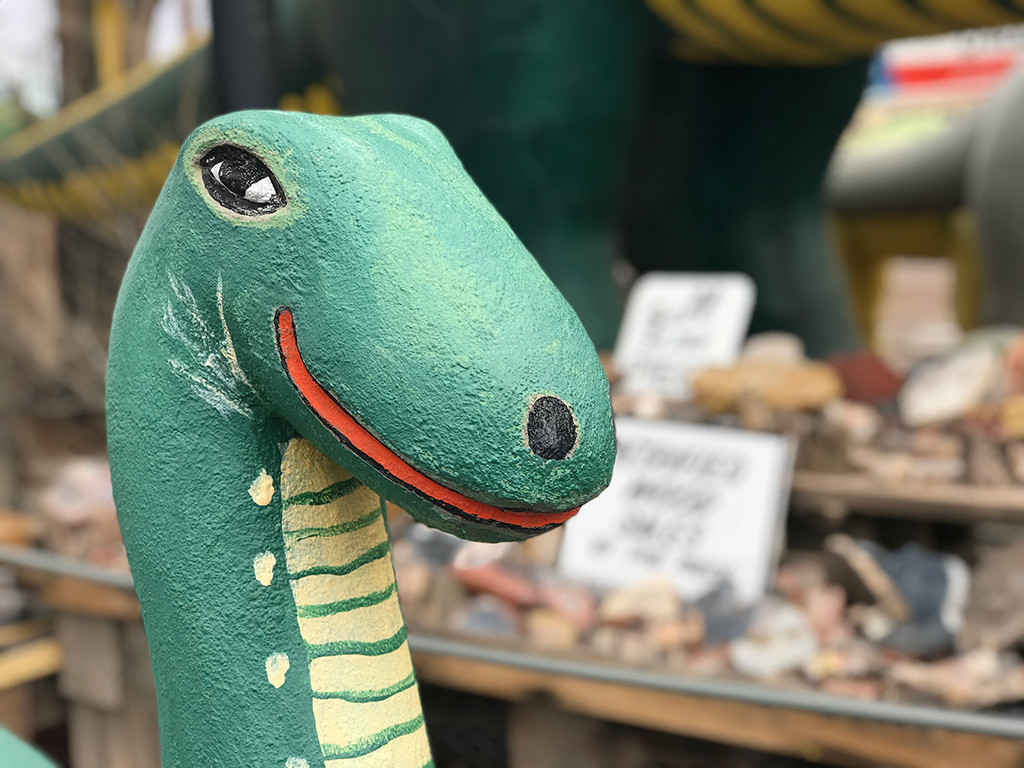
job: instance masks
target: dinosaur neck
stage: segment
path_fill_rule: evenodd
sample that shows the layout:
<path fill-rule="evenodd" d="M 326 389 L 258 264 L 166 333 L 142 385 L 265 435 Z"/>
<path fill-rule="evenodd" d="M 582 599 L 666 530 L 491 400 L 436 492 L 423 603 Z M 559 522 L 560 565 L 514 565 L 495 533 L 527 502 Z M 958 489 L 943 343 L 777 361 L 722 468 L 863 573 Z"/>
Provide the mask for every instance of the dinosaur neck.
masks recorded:
<path fill-rule="evenodd" d="M 377 765 L 424 766 L 430 761 L 415 685 L 409 685 L 410 663 L 394 585 L 384 523 L 377 498 L 259 407 L 254 398 L 232 399 L 237 408 L 212 409 L 208 398 L 196 396 L 194 377 L 178 375 L 163 355 L 141 360 L 136 350 L 160 348 L 159 334 L 112 348 L 107 410 L 113 415 L 109 441 L 119 515 L 141 603 L 157 682 L 163 767 L 180 768 L 202 765 L 283 768 L 364 768 Z M 330 499 L 342 486 L 349 493 Z"/>
<path fill-rule="evenodd" d="M 306 645 L 313 709 L 320 746 L 329 768 L 362 768 L 370 766 L 407 766 L 417 768 L 431 764 L 420 704 L 396 588 L 382 500 L 345 471 L 327 459 L 305 440 L 295 439 L 288 444 L 281 467 L 282 529 L 288 579 L 293 593 L 300 632 Z"/>

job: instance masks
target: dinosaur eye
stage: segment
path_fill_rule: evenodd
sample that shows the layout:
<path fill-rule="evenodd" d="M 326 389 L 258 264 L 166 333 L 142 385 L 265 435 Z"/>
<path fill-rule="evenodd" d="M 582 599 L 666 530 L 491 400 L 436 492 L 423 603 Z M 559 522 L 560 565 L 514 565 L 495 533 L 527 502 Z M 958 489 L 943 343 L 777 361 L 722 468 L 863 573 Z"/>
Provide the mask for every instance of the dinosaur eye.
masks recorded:
<path fill-rule="evenodd" d="M 204 186 L 211 197 L 220 205 L 242 215 L 255 216 L 271 213 L 283 207 L 287 201 L 278 181 L 264 163 L 252 153 L 234 145 L 220 145 L 210 150 L 199 160 Z"/>

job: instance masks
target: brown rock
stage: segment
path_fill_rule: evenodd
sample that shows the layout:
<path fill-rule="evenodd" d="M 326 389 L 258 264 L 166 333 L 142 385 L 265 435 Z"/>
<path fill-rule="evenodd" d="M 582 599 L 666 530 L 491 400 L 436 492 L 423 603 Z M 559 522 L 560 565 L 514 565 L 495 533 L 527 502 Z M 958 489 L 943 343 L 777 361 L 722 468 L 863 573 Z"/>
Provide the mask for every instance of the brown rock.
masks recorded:
<path fill-rule="evenodd" d="M 850 400 L 835 400 L 826 404 L 822 412 L 824 423 L 834 427 L 853 444 L 867 444 L 878 434 L 882 426 L 882 419 L 878 412 L 871 406 Z"/>
<path fill-rule="evenodd" d="M 823 649 L 804 664 L 802 672 L 811 681 L 819 682 L 826 679 L 860 677 L 875 674 L 883 670 L 885 666 L 882 656 L 876 644 L 857 637 L 850 637 L 839 644 Z"/>
<path fill-rule="evenodd" d="M 977 708 L 994 706 L 998 704 L 1024 700 L 1024 668 L 1015 654 L 1007 653 L 1001 654 L 987 650 L 978 650 L 936 663 L 905 662 L 894 665 L 886 676 L 886 681 L 898 690 L 930 697 L 950 706 L 965 708 Z"/>
<path fill-rule="evenodd" d="M 844 639 L 850 635 L 851 629 L 844 621 L 847 597 L 844 589 L 837 585 L 828 585 L 810 590 L 803 602 L 803 608 L 811 625 L 822 643 L 828 645 Z"/>
<path fill-rule="evenodd" d="M 624 632 L 619 650 L 619 658 L 627 664 L 642 666 L 650 665 L 660 660 L 659 649 L 649 634 L 638 630 L 628 630 Z"/>
<path fill-rule="evenodd" d="M 1018 484 L 1024 484 L 1024 442 L 1013 442 L 1006 445 L 1006 456 L 1008 467 L 1013 478 Z"/>
<path fill-rule="evenodd" d="M 461 568 L 451 567 L 450 571 L 455 578 L 470 591 L 496 596 L 514 605 L 522 607 L 532 607 L 540 602 L 540 593 L 538 587 L 532 582 L 524 577 L 511 572 L 493 563 L 488 565 Z"/>
<path fill-rule="evenodd" d="M 686 648 L 700 644 L 704 640 L 705 628 L 703 617 L 699 610 L 692 609 L 685 612 L 682 617 L 672 620 L 661 622 L 653 626 L 650 631 L 651 638 L 655 646 L 663 653 Z"/>
<path fill-rule="evenodd" d="M 999 418 L 1000 437 L 1005 440 L 1016 440 L 1024 438 L 1024 395 L 1019 394 L 1008 398 L 1001 404 Z"/>
<path fill-rule="evenodd" d="M 580 631 L 587 631 L 595 624 L 597 617 L 597 610 L 596 599 L 589 589 L 582 585 L 566 582 L 555 582 L 542 585 L 540 591 L 541 601 L 544 606 L 558 613 L 567 619 Z"/>
<path fill-rule="evenodd" d="M 984 486 L 1004 486 L 1012 484 L 1012 479 L 1006 462 L 998 446 L 992 441 L 981 435 L 974 435 L 969 439 L 968 448 L 968 458 L 967 462 L 968 480 L 972 484 Z"/>
<path fill-rule="evenodd" d="M 770 432 L 778 430 L 779 422 L 776 411 L 769 407 L 759 396 L 752 394 L 741 394 L 736 404 L 736 409 L 740 428 L 752 431 Z"/>
<path fill-rule="evenodd" d="M 842 385 L 835 371 L 825 363 L 811 362 L 790 366 L 768 363 L 741 361 L 733 366 L 706 369 L 693 376 L 694 401 L 713 412 L 735 411 L 741 397 L 754 397 L 772 410 L 789 411 L 818 409 L 828 402 L 842 396 Z"/>
<path fill-rule="evenodd" d="M 872 352 L 857 352 L 848 354 L 836 355 L 827 358 L 827 362 L 835 369 L 841 380 L 847 399 L 863 403 L 876 403 L 892 401 L 897 397 L 903 381 L 882 359 Z"/>
<path fill-rule="evenodd" d="M 596 653 L 602 656 L 612 658 L 616 658 L 619 656 L 623 638 L 626 631 L 618 627 L 610 626 L 604 626 L 596 629 L 590 636 L 588 642 L 589 647 Z"/>
<path fill-rule="evenodd" d="M 527 636 L 531 643 L 540 649 L 552 651 L 570 651 L 577 647 L 580 635 L 578 627 L 566 617 L 548 608 L 537 608 L 530 611 L 526 617 L 526 630 Z"/>
<path fill-rule="evenodd" d="M 776 591 L 790 602 L 803 604 L 806 596 L 811 590 L 823 588 L 828 583 L 828 574 L 824 562 L 819 558 L 804 558 L 797 560 L 792 560 L 781 565 L 778 569 L 775 576 L 775 585 Z"/>
<path fill-rule="evenodd" d="M 675 586 L 670 580 L 664 577 L 654 577 L 610 593 L 601 600 L 598 610 L 599 619 L 603 622 L 623 626 L 642 622 L 651 623 L 673 620 L 680 615 L 681 605 Z"/>

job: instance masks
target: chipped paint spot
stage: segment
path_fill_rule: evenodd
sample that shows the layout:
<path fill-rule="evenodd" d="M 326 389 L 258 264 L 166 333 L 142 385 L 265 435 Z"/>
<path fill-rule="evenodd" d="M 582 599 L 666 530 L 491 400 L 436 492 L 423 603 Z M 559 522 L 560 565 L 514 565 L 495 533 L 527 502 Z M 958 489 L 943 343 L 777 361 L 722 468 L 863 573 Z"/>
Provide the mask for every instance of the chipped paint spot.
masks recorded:
<path fill-rule="evenodd" d="M 261 506 L 267 506 L 271 501 L 275 492 L 273 479 L 267 473 L 265 469 L 261 469 L 260 475 L 253 481 L 249 488 L 249 493 L 255 503 Z"/>
<path fill-rule="evenodd" d="M 309 768 L 309 764 L 307 760 L 303 758 L 291 757 L 286 760 L 285 768 Z"/>
<path fill-rule="evenodd" d="M 276 562 L 276 556 L 271 552 L 267 551 L 259 554 L 254 558 L 253 565 L 255 576 L 258 582 L 264 586 L 269 586 L 273 579 Z"/>
<path fill-rule="evenodd" d="M 275 688 L 279 688 L 285 683 L 285 676 L 290 667 L 290 662 L 287 654 L 280 653 L 276 653 L 269 656 L 266 660 L 266 671 L 268 680 Z"/>

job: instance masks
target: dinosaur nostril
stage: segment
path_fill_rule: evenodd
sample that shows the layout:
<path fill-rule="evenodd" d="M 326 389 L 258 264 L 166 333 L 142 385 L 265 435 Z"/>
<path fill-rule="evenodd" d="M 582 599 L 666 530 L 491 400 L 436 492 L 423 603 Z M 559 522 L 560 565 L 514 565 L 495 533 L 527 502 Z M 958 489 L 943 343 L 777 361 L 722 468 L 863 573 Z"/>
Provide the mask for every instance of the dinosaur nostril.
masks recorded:
<path fill-rule="evenodd" d="M 541 396 L 534 401 L 527 416 L 525 434 L 528 447 L 533 453 L 541 458 L 559 460 L 566 458 L 575 448 L 577 437 L 577 427 L 571 410 L 565 402 L 555 396 Z"/>

